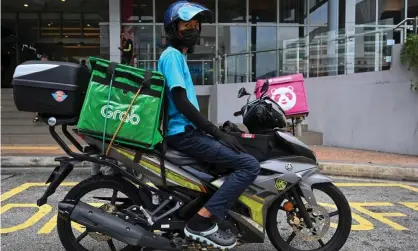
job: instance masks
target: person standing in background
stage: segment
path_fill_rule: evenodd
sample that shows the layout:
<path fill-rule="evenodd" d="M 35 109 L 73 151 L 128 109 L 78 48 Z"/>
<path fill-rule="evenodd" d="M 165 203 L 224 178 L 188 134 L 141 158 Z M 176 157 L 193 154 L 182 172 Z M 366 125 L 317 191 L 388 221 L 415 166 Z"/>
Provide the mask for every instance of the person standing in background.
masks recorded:
<path fill-rule="evenodd" d="M 119 47 L 119 49 L 122 53 L 122 61 L 121 63 L 125 65 L 130 65 L 131 60 L 133 55 L 133 42 L 131 38 L 130 32 L 125 33 L 127 34 L 123 33 L 122 34 L 121 36 L 123 48 Z"/>

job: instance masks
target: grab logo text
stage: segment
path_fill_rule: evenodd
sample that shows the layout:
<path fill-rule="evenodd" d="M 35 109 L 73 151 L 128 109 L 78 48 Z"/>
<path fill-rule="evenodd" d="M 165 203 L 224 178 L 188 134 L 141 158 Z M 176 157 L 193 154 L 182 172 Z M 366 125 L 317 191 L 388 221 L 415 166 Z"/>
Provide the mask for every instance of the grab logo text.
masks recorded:
<path fill-rule="evenodd" d="M 112 110 L 115 108 L 111 105 L 106 105 L 101 108 L 101 115 L 106 118 L 116 120 L 122 121 L 123 118 L 126 112 L 118 110 Z M 140 123 L 140 117 L 136 114 L 132 113 L 135 111 L 131 111 L 130 114 L 127 115 L 125 121 L 125 123 L 131 123 L 132 125 L 136 125 Z"/>

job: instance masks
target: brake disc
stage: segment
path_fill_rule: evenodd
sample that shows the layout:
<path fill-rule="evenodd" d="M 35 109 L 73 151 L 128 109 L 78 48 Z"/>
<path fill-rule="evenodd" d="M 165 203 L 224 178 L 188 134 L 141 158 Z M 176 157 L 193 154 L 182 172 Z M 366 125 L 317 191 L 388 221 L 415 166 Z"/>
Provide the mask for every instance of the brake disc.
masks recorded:
<path fill-rule="evenodd" d="M 302 221 L 298 224 L 292 225 L 293 231 L 295 232 L 296 236 L 306 241 L 316 241 L 322 238 L 328 231 L 330 227 L 330 219 L 328 211 L 323 207 L 319 205 L 315 206 L 312 206 L 308 204 L 305 204 L 305 208 L 306 208 L 313 224 L 313 228 L 309 229 L 304 221 Z"/>
<path fill-rule="evenodd" d="M 101 233 L 95 232 L 88 232 L 89 236 L 95 240 L 101 242 L 108 241 L 112 239 L 112 238 L 108 236 Z M 115 213 L 117 210 L 116 206 L 108 203 L 107 204 L 103 204 L 100 208 L 101 209 L 108 213 Z"/>

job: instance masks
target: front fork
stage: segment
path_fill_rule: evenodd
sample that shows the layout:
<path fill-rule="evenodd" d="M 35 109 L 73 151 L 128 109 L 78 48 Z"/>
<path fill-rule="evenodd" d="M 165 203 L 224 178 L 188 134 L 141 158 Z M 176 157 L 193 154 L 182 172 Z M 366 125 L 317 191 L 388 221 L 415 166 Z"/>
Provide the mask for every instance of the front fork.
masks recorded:
<path fill-rule="evenodd" d="M 313 227 L 311 218 L 304 205 L 301 197 L 303 196 L 308 203 L 308 204 L 312 206 L 316 206 L 317 202 L 315 197 L 313 193 L 312 187 L 314 184 L 325 183 L 330 183 L 334 181 L 330 178 L 321 174 L 315 169 L 303 175 L 299 183 L 300 193 L 295 185 L 290 190 L 290 192 L 294 198 L 297 204 L 297 207 L 308 228 L 312 228 Z"/>

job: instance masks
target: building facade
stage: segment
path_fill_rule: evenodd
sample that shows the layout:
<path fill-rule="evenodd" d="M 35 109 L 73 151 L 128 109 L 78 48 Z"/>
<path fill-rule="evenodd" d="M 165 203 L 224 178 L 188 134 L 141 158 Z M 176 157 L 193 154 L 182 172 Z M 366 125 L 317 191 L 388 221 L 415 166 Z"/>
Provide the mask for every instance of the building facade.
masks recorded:
<path fill-rule="evenodd" d="M 303 73 L 305 77 L 314 77 L 370 71 L 386 70 L 390 64 L 390 53 L 385 47 L 398 42 L 402 29 L 398 32 L 391 29 L 405 18 L 418 16 L 418 0 L 195 0 L 214 11 L 214 23 L 203 25 L 200 45 L 196 47 L 195 53 L 187 57 L 195 85 L 210 85 L 217 83 L 252 82 L 259 78 L 297 73 Z M 27 60 L 39 58 L 41 54 L 47 54 L 51 60 L 79 62 L 91 56 L 96 56 L 120 62 L 121 57 L 119 49 L 122 35 L 131 39 L 134 45 L 134 53 L 131 64 L 138 67 L 156 69 L 156 63 L 166 44 L 163 23 L 164 12 L 173 0 L 16 0 L 2 2 L 2 67 L 2 86 L 7 87 L 15 66 Z"/>

